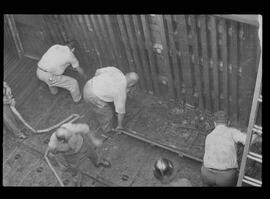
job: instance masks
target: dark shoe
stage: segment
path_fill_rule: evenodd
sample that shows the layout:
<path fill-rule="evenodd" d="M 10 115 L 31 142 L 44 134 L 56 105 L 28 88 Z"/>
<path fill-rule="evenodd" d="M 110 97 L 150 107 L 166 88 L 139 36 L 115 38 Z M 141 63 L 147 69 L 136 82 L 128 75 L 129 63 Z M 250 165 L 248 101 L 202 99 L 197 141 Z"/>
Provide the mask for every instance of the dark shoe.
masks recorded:
<path fill-rule="evenodd" d="M 110 168 L 111 166 L 110 160 L 109 162 L 108 160 L 104 158 L 104 159 L 101 160 L 97 165 L 97 167 L 101 167 L 100 166 L 107 168 Z"/>

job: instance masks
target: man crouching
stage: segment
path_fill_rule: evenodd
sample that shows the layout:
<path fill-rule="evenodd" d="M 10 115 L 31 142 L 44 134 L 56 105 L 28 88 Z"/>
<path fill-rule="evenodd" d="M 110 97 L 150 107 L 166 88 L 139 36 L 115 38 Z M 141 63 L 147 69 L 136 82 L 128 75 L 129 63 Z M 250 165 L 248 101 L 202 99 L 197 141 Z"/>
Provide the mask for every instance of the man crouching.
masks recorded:
<path fill-rule="evenodd" d="M 72 170 L 75 171 L 75 175 L 79 177 L 77 183 L 81 184 L 80 183 L 81 179 L 81 174 L 79 171 L 79 167 L 82 161 L 88 158 L 94 165 L 94 166 L 98 167 L 102 166 L 107 168 L 111 166 L 110 162 L 108 160 L 99 157 L 96 151 L 96 147 L 102 146 L 102 141 L 94 136 L 90 130 L 87 124 L 76 123 L 78 124 L 70 123 L 64 124 L 53 133 L 50 139 L 48 147 L 48 153 L 52 153 L 54 154 L 61 153 L 63 156 L 67 164 L 67 167 Z"/>

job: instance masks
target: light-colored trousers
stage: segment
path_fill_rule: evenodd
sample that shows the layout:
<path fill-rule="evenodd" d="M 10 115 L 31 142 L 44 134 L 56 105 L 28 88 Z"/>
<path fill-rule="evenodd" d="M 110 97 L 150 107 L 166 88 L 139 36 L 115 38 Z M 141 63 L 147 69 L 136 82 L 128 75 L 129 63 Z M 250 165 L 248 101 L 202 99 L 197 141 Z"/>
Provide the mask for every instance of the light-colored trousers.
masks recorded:
<path fill-rule="evenodd" d="M 80 100 L 81 98 L 81 94 L 79 88 L 79 86 L 77 80 L 71 77 L 63 75 L 55 75 L 48 72 L 45 72 L 39 69 L 38 68 L 36 73 L 38 78 L 42 81 L 46 83 L 49 87 L 50 91 L 52 94 L 56 94 L 57 92 L 57 87 L 63 88 L 69 90 L 73 99 L 74 102 L 76 102 Z"/>

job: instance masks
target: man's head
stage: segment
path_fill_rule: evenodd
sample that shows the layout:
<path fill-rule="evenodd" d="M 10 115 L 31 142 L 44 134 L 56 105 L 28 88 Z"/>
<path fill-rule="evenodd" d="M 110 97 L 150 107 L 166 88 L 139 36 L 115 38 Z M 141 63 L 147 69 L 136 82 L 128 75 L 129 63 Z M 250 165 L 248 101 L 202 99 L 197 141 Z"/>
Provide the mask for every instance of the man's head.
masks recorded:
<path fill-rule="evenodd" d="M 226 126 L 228 121 L 226 113 L 223 111 L 219 111 L 214 114 L 215 119 L 214 119 L 216 124 L 226 124 Z"/>
<path fill-rule="evenodd" d="M 62 141 L 67 142 L 68 140 L 71 136 L 71 132 L 67 129 L 63 127 L 61 127 L 57 129 L 55 133 L 55 135 L 58 140 L 58 141 Z"/>
<path fill-rule="evenodd" d="M 71 40 L 67 42 L 66 45 L 67 46 L 68 46 L 72 53 L 73 51 L 74 53 L 75 47 L 75 42 L 72 40 Z"/>
<path fill-rule="evenodd" d="M 130 72 L 125 75 L 127 82 L 127 88 L 129 89 L 134 86 L 135 86 L 139 79 L 139 75 L 138 77 L 137 73 L 133 72 Z"/>
<path fill-rule="evenodd" d="M 170 182 L 172 180 L 173 176 L 174 168 L 173 163 L 169 160 L 165 158 L 160 158 L 155 162 L 153 172 L 154 176 L 164 184 L 166 184 Z"/>

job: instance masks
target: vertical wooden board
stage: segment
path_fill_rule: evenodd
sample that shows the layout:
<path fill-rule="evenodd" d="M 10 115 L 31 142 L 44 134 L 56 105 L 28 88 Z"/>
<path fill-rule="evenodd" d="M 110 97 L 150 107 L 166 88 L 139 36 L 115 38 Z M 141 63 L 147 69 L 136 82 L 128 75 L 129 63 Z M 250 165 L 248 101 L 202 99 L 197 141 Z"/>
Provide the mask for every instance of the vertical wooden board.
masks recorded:
<path fill-rule="evenodd" d="M 84 39 L 82 34 L 82 30 L 78 23 L 77 18 L 78 20 L 78 15 L 68 15 L 69 20 L 72 25 L 73 35 L 78 44 L 78 46 L 75 46 L 75 50 L 74 53 L 75 55 L 78 59 L 80 63 L 80 66 L 82 66 L 82 68 L 85 68 L 89 61 L 87 56 L 86 55 L 86 45 L 85 39 Z"/>
<path fill-rule="evenodd" d="M 163 56 L 164 66 L 163 66 L 166 71 L 166 75 L 168 78 L 168 88 L 170 97 L 175 99 L 176 98 L 176 94 L 174 88 L 172 74 L 171 66 L 170 65 L 169 56 L 168 45 L 166 35 L 165 28 L 163 20 L 163 15 L 158 15 L 158 22 L 160 27 L 161 39 L 162 44 L 163 48 Z"/>
<path fill-rule="evenodd" d="M 88 32 L 86 23 L 83 19 L 83 17 L 82 15 L 78 15 L 78 19 L 80 27 L 81 27 L 84 40 L 86 44 L 85 55 L 88 59 L 87 58 L 88 62 L 86 66 L 87 69 L 90 69 L 90 73 L 93 74 L 95 73 L 95 71 L 99 64 L 97 60 L 93 59 L 95 58 L 95 53 L 92 52 L 96 51 L 94 49 L 93 41 L 92 43 L 90 39 L 91 38 L 89 33 Z"/>
<path fill-rule="evenodd" d="M 92 26 L 97 39 L 99 43 L 99 45 L 101 49 L 102 61 L 103 65 L 109 65 L 110 63 L 110 61 L 109 61 L 107 56 L 106 55 L 108 54 L 106 50 L 106 45 L 104 43 L 103 39 L 102 39 L 100 30 L 97 24 L 97 22 L 95 16 L 96 15 L 90 15 L 91 21 L 93 26 Z"/>
<path fill-rule="evenodd" d="M 139 46 L 139 51 L 142 62 L 142 66 L 143 72 L 144 73 L 146 77 L 146 81 L 149 89 L 152 93 L 153 91 L 153 89 L 151 77 L 148 62 L 147 64 L 147 59 L 145 53 L 145 45 L 143 44 L 141 32 L 138 21 L 136 14 L 132 16 L 133 19 L 134 27 L 137 40 L 137 42 Z"/>
<path fill-rule="evenodd" d="M 253 96 L 254 86 L 255 88 L 256 72 L 257 68 L 256 63 L 255 53 L 256 53 L 257 36 L 257 32 L 256 28 L 249 25 L 243 24 L 240 26 L 240 35 L 243 35 L 239 38 L 240 56 L 240 62 L 239 66 L 241 69 L 241 75 L 239 88 L 241 100 L 240 101 L 239 120 L 241 124 L 246 126 L 248 125 L 249 115 L 250 113 Z"/>
<path fill-rule="evenodd" d="M 22 44 L 22 40 L 21 42 L 20 37 L 17 29 L 16 24 L 14 20 L 13 15 L 9 15 L 11 14 L 7 15 L 6 16 L 12 37 L 15 44 L 16 49 L 19 56 L 20 58 L 21 56 L 24 51 L 23 45 Z"/>
<path fill-rule="evenodd" d="M 222 19 L 222 17 L 219 21 L 219 26 L 221 37 L 221 51 L 222 67 L 223 89 L 223 94 L 222 92 L 223 98 L 223 104 L 224 110 L 228 116 L 229 105 L 229 101 L 228 96 L 229 98 L 228 91 L 228 61 L 227 36 L 227 28 L 225 19 Z"/>
<path fill-rule="evenodd" d="M 204 107 L 203 102 L 202 85 L 201 75 L 200 70 L 199 59 L 198 42 L 197 34 L 199 33 L 196 27 L 196 23 L 195 16 L 190 16 L 191 24 L 191 29 L 192 39 L 193 57 L 195 73 L 195 80 L 198 93 L 199 102 L 199 106 L 202 110 Z"/>
<path fill-rule="evenodd" d="M 238 60 L 237 39 L 238 41 L 237 34 L 237 23 L 233 21 L 230 21 L 228 29 L 229 38 L 229 63 L 230 77 L 231 75 L 230 82 L 230 93 L 231 101 L 229 101 L 230 103 L 230 118 L 231 122 L 236 122 L 237 120 L 237 107 L 238 109 L 237 102 L 238 98 L 237 97 L 237 84 L 238 64 Z"/>
<path fill-rule="evenodd" d="M 133 57 L 135 61 L 135 63 L 136 69 L 139 75 L 140 79 L 141 83 L 142 81 L 143 90 L 149 90 L 149 88 L 147 84 L 146 83 L 145 76 L 141 67 L 141 63 L 138 54 L 135 41 L 134 40 L 130 23 L 128 15 L 124 15 L 124 19 L 127 31 L 128 36 L 128 40 L 130 44 L 132 50 Z"/>
<path fill-rule="evenodd" d="M 65 43 L 67 40 L 68 42 L 69 38 L 67 34 L 67 32 L 65 28 L 62 20 L 60 16 L 61 15 L 54 15 L 54 16 L 56 20 L 57 25 L 58 25 L 61 32 L 61 34 Z"/>
<path fill-rule="evenodd" d="M 70 26 L 67 21 L 66 19 L 66 15 L 59 15 L 59 23 L 61 23 L 63 27 L 64 33 L 65 31 L 66 38 L 67 40 L 71 40 L 73 37 L 71 31 Z"/>
<path fill-rule="evenodd" d="M 219 92 L 219 69 L 217 53 L 217 38 L 216 23 L 216 19 L 214 16 L 210 16 L 210 27 L 211 47 L 211 59 L 210 64 L 212 64 L 213 74 L 213 79 L 214 97 L 212 101 L 214 102 L 214 107 L 213 105 L 214 111 L 218 111 L 219 109 L 219 103 L 220 99 Z"/>
<path fill-rule="evenodd" d="M 146 19 L 145 15 L 140 15 L 141 20 L 144 34 L 144 38 L 145 38 L 144 42 L 146 46 L 147 50 L 148 59 L 149 61 L 150 69 L 155 91 L 158 96 L 160 93 L 158 82 L 158 77 L 157 79 L 158 74 L 156 66 L 154 61 L 154 57 L 153 52 L 151 40 L 149 26 L 149 22 L 146 21 Z"/>
<path fill-rule="evenodd" d="M 104 20 L 102 16 L 101 15 L 97 15 L 97 22 L 99 23 L 101 32 L 102 34 L 102 38 L 103 38 L 106 45 L 109 53 L 108 55 L 110 59 L 110 63 L 111 63 L 110 65 L 116 66 L 116 59 L 114 54 L 114 50 L 111 48 L 113 47 L 109 39 L 109 37 L 106 30 L 104 26 Z"/>
<path fill-rule="evenodd" d="M 84 19 L 86 23 L 86 28 L 87 28 L 89 32 L 89 36 L 91 41 L 93 45 L 94 54 L 95 54 L 97 59 L 99 63 L 100 64 L 95 67 L 95 70 L 100 67 L 102 67 L 103 64 L 101 64 L 105 61 L 102 60 L 102 54 L 101 56 L 102 49 L 98 42 L 96 37 L 90 20 L 88 15 L 84 15 Z"/>
<path fill-rule="evenodd" d="M 194 105 L 193 100 L 193 87 L 191 70 L 190 59 L 189 48 L 188 44 L 187 29 L 186 25 L 185 16 L 183 15 L 177 15 L 176 17 L 177 25 L 178 39 L 180 47 L 181 61 L 183 76 L 186 92 L 186 103 L 187 103 L 193 106 Z"/>
<path fill-rule="evenodd" d="M 62 44 L 65 43 L 65 37 L 61 29 L 61 27 L 57 20 L 56 16 L 55 15 L 51 15 L 51 17 L 50 15 L 51 21 L 54 27 L 54 31 L 55 29 L 57 36 L 58 34 L 59 42 L 61 42 Z"/>
<path fill-rule="evenodd" d="M 55 38 L 54 42 L 55 40 L 55 43 L 60 44 L 64 41 L 63 40 L 60 34 L 59 33 L 58 28 L 55 23 L 52 15 L 47 15 L 47 19 L 52 32 L 54 38 Z"/>
<path fill-rule="evenodd" d="M 117 15 L 117 20 L 121 34 L 122 42 L 123 40 L 126 55 L 129 65 L 130 72 L 131 71 L 136 72 L 137 70 L 136 71 L 134 60 L 132 56 L 130 47 L 128 43 L 128 39 L 127 34 L 125 30 L 123 21 L 121 15 Z M 140 89 L 144 90 L 143 82 L 139 80 L 139 85 Z"/>
<path fill-rule="evenodd" d="M 124 63 L 123 65 L 121 54 L 116 43 L 121 41 L 117 41 L 116 39 L 114 30 L 111 22 L 111 18 L 114 16 L 110 15 L 110 16 L 108 15 L 103 16 L 105 17 L 106 24 L 107 26 L 107 30 L 109 31 L 109 35 L 110 41 L 112 44 L 113 50 L 114 52 L 117 65 L 117 67 L 119 67 L 123 72 L 124 70 L 123 71 L 124 68 Z"/>
<path fill-rule="evenodd" d="M 120 31 L 121 38 L 123 42 L 124 46 L 124 51 L 126 55 L 127 60 L 129 64 L 129 69 L 133 71 L 136 71 L 134 64 L 134 63 L 130 50 L 130 48 L 127 42 L 127 36 L 125 31 L 123 22 L 122 17 L 121 15 L 117 15 L 117 21 Z"/>
<path fill-rule="evenodd" d="M 207 109 L 210 113 L 212 111 L 211 106 L 210 90 L 209 79 L 209 65 L 207 44 L 206 29 L 206 18 L 204 15 L 200 15 L 202 16 L 199 16 L 200 29 L 201 47 L 202 53 L 201 51 L 202 56 L 203 72 L 204 92 L 203 90 L 205 102 L 204 100 L 206 110 Z"/>
<path fill-rule="evenodd" d="M 91 63 L 91 60 L 87 53 L 88 51 L 87 41 L 87 37 L 85 37 L 84 32 L 83 25 L 82 27 L 79 21 L 79 15 L 72 15 L 72 21 L 75 26 L 77 31 L 74 33 L 77 35 L 75 35 L 79 40 L 80 47 L 79 49 L 79 53 L 83 60 L 84 66 L 82 66 L 84 69 L 87 68 L 88 64 Z M 75 48 L 75 52 L 76 54 L 76 50 Z"/>
<path fill-rule="evenodd" d="M 182 100 L 181 89 L 181 84 L 179 67 L 177 61 L 177 53 L 178 53 L 175 45 L 175 41 L 174 38 L 175 32 L 172 25 L 172 20 L 170 15 L 165 15 L 165 18 L 167 22 L 168 31 L 169 43 L 169 53 L 172 59 L 173 71 L 174 81 L 175 91 L 176 89 L 177 100 Z"/>

